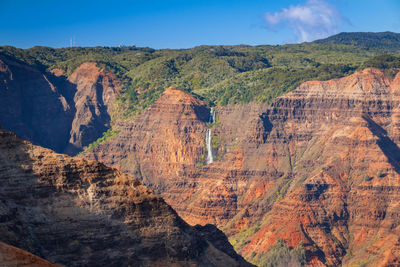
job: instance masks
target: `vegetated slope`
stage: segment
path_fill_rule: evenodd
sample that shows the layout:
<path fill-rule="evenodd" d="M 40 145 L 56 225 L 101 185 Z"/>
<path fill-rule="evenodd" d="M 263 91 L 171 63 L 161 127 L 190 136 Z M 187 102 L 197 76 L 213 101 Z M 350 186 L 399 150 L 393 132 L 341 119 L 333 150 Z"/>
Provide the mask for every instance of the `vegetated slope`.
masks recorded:
<path fill-rule="evenodd" d="M 400 75 L 386 76 L 380 69 L 368 68 L 347 77 L 324 82 L 318 81 L 306 82 L 293 91 L 275 100 L 271 106 L 251 104 L 245 105 L 229 105 L 217 108 L 216 122 L 211 124 L 203 118 L 208 110 L 206 104 L 195 100 L 185 101 L 191 97 L 170 89 L 150 108 L 134 121 L 128 123 L 114 139 L 100 145 L 87 155 L 141 177 L 159 191 L 166 200 L 190 223 L 214 223 L 227 233 L 235 247 L 248 259 L 260 265 L 271 263 L 278 255 L 289 255 L 289 250 L 295 248 L 293 260 L 299 264 L 306 258 L 309 263 L 331 265 L 371 264 L 371 266 L 397 264 L 399 260 L 398 239 L 399 234 L 398 211 L 399 170 L 398 145 L 400 141 L 399 131 Z M 207 127 L 212 130 L 213 150 L 216 162 L 205 166 L 206 144 L 198 141 L 205 136 Z M 164 179 L 157 179 L 152 170 L 156 171 Z M 191 138 L 180 139 L 183 132 Z M 120 164 L 124 162 L 134 162 L 134 164 Z M 205 110 L 197 114 L 194 110 Z M 153 166 L 148 165 L 154 159 Z"/>
<path fill-rule="evenodd" d="M 270 98 L 293 89 L 302 82 L 311 79 L 328 79 L 348 75 L 363 63 L 368 58 L 389 51 L 384 47 L 378 45 L 372 48 L 338 43 L 329 43 L 325 44 L 313 43 L 304 43 L 279 46 L 248 46 L 244 45 L 232 46 L 201 46 L 188 49 L 173 49 L 157 50 L 149 48 L 139 48 L 134 46 L 124 47 L 79 47 L 55 49 L 47 47 L 35 47 L 24 50 L 6 46 L 0 47 L 0 53 L 13 57 L 35 67 L 41 71 L 56 69 L 62 69 L 69 77 L 83 62 L 94 62 L 116 75 L 121 81 L 121 96 L 118 103 L 125 116 L 135 115 L 158 99 L 162 91 L 170 86 L 174 86 L 183 90 L 202 96 L 206 101 L 224 105 L 228 103 L 245 103 L 253 101 L 270 102 Z M 268 89 L 278 92 L 267 97 L 263 96 Z M 380 43 L 384 39 L 376 38 L 375 42 Z M 389 52 L 398 54 L 398 48 Z M 358 34 L 368 36 L 367 32 Z"/>
<path fill-rule="evenodd" d="M 235 252 L 223 233 L 212 225 L 192 227 L 186 224 L 162 198 L 136 180 L 117 170 L 109 168 L 98 162 L 68 157 L 34 145 L 18 138 L 13 134 L 0 128 L 0 178 L 2 185 L 0 192 L 1 199 L 0 240 L 40 256 L 55 263 L 71 266 L 217 266 L 249 266 L 246 262 Z"/>
<path fill-rule="evenodd" d="M 78 67 L 68 78 L 64 76 L 64 71 L 55 68 L 52 73 L 40 71 L 37 67 L 28 65 L 12 58 L 0 55 L 0 123 L 9 130 L 13 131 L 21 137 L 48 148 L 70 154 L 75 154 L 100 137 L 110 126 L 110 120 L 111 107 L 118 94 L 119 83 L 114 75 L 100 68 L 94 63 L 85 63 Z"/>
<path fill-rule="evenodd" d="M 386 32 L 344 32 L 329 37 L 327 38 L 314 41 L 314 43 L 323 44 L 338 44 L 351 45 L 359 47 L 365 47 L 369 49 L 380 49 L 390 52 L 398 50 L 400 47 L 400 33 Z"/>
<path fill-rule="evenodd" d="M 325 80 L 349 75 L 362 66 L 365 61 L 376 55 L 388 51 L 383 46 L 369 47 L 331 43 L 326 44 L 308 43 L 278 46 L 201 46 L 189 49 L 175 49 L 157 50 L 149 48 L 127 47 L 78 47 L 54 49 L 47 47 L 35 47 L 23 50 L 8 46 L 0 46 L 0 56 L 7 71 L 0 74 L 5 77 L 0 84 L 0 88 L 11 88 L 2 92 L 3 105 L 0 121 L 6 128 L 36 143 L 63 153 L 76 154 L 86 147 L 95 145 L 114 135 L 116 130 L 109 128 L 119 120 L 134 117 L 157 100 L 166 87 L 173 86 L 199 97 L 211 105 L 222 106 L 230 104 L 255 102 L 260 103 L 270 103 L 275 98 L 294 89 L 301 83 L 308 80 Z M 15 79 L 11 81 L 10 73 L 14 73 Z M 398 50 L 390 50 L 394 54 L 398 54 Z M 376 42 L 383 42 L 380 38 L 376 38 Z M 27 79 L 23 78 L 25 71 Z"/>

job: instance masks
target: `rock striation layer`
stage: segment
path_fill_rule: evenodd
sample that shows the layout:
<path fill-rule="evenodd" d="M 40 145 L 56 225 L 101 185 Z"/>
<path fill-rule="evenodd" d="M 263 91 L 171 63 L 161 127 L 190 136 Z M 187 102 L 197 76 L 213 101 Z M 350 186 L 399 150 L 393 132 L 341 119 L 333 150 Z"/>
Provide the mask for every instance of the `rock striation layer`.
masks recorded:
<path fill-rule="evenodd" d="M 181 92 L 169 89 L 154 105 L 133 122 L 128 122 L 114 139 L 98 147 L 86 157 L 99 160 L 142 178 L 144 182 L 156 189 L 177 211 L 188 223 L 213 223 L 222 228 L 230 237 L 233 244 L 248 259 L 261 264 L 278 238 L 283 239 L 292 248 L 304 244 L 307 260 L 311 264 L 328 266 L 363 264 L 387 266 L 398 264 L 400 258 L 398 238 L 399 234 L 399 208 L 400 156 L 399 141 L 400 74 L 390 80 L 381 70 L 370 68 L 346 77 L 323 82 L 317 81 L 306 82 L 290 93 L 279 98 L 269 107 L 262 105 L 237 105 L 217 108 L 216 124 L 207 124 L 208 108 L 203 102 L 193 99 Z M 209 126 L 213 128 L 213 148 L 217 155 L 213 164 L 204 165 L 206 130 Z M 175 164 L 178 158 L 185 164 Z"/>
<path fill-rule="evenodd" d="M 137 180 L 121 172 L 94 161 L 69 157 L 31 144 L 18 138 L 10 132 L 0 129 L 0 178 L 2 185 L 0 189 L 0 240 L 58 264 L 70 266 L 224 266 L 228 264 L 234 266 L 251 266 L 235 253 L 224 234 L 212 225 L 192 227 L 185 223 L 165 201 Z"/>

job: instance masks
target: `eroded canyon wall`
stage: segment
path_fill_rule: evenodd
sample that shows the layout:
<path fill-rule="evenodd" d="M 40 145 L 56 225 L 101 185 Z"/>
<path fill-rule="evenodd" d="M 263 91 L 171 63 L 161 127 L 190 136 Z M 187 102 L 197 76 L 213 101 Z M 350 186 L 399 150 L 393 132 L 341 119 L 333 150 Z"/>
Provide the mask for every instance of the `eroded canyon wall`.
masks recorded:
<path fill-rule="evenodd" d="M 331 265 L 365 263 L 395 264 L 398 260 L 398 227 L 399 154 L 399 127 L 400 74 L 393 78 L 386 77 L 380 70 L 369 68 L 347 77 L 324 82 L 316 81 L 306 82 L 292 92 L 277 99 L 269 106 L 252 104 L 217 107 L 216 123 L 207 123 L 208 106 L 197 100 L 185 101 L 191 96 L 170 89 L 150 108 L 139 118 L 130 123 L 112 140 L 98 147 L 87 155 L 140 177 L 154 188 L 190 223 L 213 223 L 222 228 L 230 236 L 233 243 L 248 258 L 260 263 L 278 238 L 283 238 L 293 248 L 303 243 L 306 250 L 308 263 Z M 213 130 L 213 147 L 217 156 L 213 164 L 205 165 L 205 133 L 210 126 Z M 202 110 L 203 117 L 195 112 L 195 106 Z M 182 164 L 175 164 L 180 155 Z"/>

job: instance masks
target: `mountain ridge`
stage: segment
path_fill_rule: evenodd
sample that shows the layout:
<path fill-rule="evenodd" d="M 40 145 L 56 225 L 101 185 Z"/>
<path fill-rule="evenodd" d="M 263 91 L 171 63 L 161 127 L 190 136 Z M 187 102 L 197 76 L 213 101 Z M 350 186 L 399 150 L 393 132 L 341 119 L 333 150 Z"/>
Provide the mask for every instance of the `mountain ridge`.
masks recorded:
<path fill-rule="evenodd" d="M 368 48 L 377 48 L 384 49 L 389 52 L 398 49 L 400 46 L 400 33 L 391 32 L 387 31 L 388 32 L 343 32 L 326 38 L 313 41 L 314 43 L 325 44 L 332 43 L 356 46 L 362 46 Z"/>

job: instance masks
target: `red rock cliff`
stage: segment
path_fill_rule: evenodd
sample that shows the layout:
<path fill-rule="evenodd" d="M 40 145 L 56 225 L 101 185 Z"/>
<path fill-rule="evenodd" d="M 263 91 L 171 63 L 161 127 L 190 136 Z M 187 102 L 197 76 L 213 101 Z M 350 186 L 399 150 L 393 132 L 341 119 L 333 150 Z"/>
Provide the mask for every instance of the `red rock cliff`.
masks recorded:
<path fill-rule="evenodd" d="M 201 118 L 194 112 L 195 108 L 183 100 L 173 106 L 169 104 L 168 92 L 139 118 L 128 126 L 113 140 L 99 147 L 88 156 L 140 176 L 144 165 L 144 181 L 155 187 L 175 209 L 190 223 L 214 223 L 223 228 L 243 254 L 256 262 L 262 261 L 262 257 L 278 239 L 282 238 L 293 248 L 302 241 L 307 251 L 307 258 L 310 263 L 332 265 L 362 263 L 388 265 L 398 263 L 398 193 L 400 177 L 399 123 L 400 75 L 389 81 L 378 69 L 367 69 L 344 78 L 323 82 L 318 81 L 306 82 L 290 93 L 278 99 L 269 107 L 252 105 L 219 107 L 217 111 L 217 124 L 207 125 L 207 109 L 202 102 L 196 103 L 203 110 Z M 205 130 L 211 126 L 218 156 L 214 163 L 204 166 L 196 164 L 205 154 L 204 146 Z M 185 164 L 175 164 L 177 155 L 189 155 Z M 183 124 L 191 139 L 177 135 Z M 157 180 L 154 170 L 164 174 L 162 180 Z M 190 119 L 180 115 L 186 109 Z M 183 140 L 185 145 L 176 145 Z M 124 160 L 135 163 L 124 164 Z"/>

